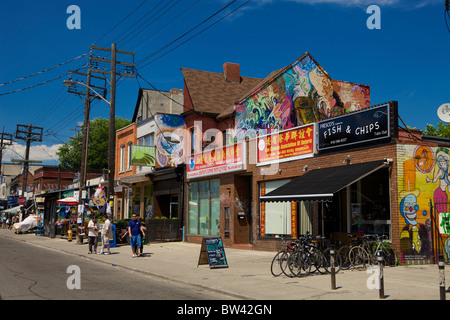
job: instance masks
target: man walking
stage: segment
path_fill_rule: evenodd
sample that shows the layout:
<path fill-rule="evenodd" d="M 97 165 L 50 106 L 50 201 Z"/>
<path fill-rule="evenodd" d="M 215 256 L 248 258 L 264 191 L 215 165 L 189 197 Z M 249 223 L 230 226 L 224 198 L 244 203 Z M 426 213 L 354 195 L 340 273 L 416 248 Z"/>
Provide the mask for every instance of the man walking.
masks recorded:
<path fill-rule="evenodd" d="M 98 231 L 100 227 L 95 216 L 91 216 L 91 219 L 88 224 L 88 228 L 89 248 L 89 254 L 97 253 L 97 243 Z"/>
<path fill-rule="evenodd" d="M 106 219 L 102 229 L 101 231 L 102 241 L 102 245 L 101 249 L 100 254 L 104 254 L 103 253 L 107 255 L 111 254 L 110 250 L 110 246 L 109 242 L 111 237 L 112 237 L 112 231 L 111 222 L 109 216 L 110 215 L 106 215 Z M 104 250 L 105 246 L 107 247 L 107 251 L 105 253 Z"/>
<path fill-rule="evenodd" d="M 141 248 L 141 232 L 143 232 L 143 227 L 139 219 L 137 219 L 136 214 L 132 214 L 132 220 L 129 221 L 128 228 L 129 235 L 131 238 L 131 242 L 130 240 L 133 255 L 132 256 L 133 258 L 141 255 L 142 254 L 137 254 L 137 248 Z"/>

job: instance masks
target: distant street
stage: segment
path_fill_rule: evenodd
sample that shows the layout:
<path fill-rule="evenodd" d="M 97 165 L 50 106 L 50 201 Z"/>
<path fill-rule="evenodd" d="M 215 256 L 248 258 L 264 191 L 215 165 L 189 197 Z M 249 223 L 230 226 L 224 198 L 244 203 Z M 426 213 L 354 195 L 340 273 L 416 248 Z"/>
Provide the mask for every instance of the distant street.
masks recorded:
<path fill-rule="evenodd" d="M 84 258 L 39 247 L 0 237 L 0 297 L 4 300 L 57 300 L 107 300 L 114 299 L 121 300 L 125 299 L 138 300 L 193 300 L 224 299 L 224 296 L 209 292 L 192 286 L 175 283 L 151 277 L 118 267 L 97 262 Z M 68 266 L 78 266 L 80 271 L 80 289 L 69 289 L 67 284 L 69 277 L 76 275 L 71 271 L 67 273 Z M 76 281 L 69 281 L 70 285 Z"/>

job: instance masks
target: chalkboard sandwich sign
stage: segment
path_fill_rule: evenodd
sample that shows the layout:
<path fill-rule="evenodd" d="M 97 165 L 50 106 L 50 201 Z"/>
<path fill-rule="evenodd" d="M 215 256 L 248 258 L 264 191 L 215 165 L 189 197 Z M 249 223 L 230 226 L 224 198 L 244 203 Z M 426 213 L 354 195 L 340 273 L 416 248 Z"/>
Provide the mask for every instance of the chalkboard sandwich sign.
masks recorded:
<path fill-rule="evenodd" d="M 221 237 L 203 237 L 202 244 L 199 258 L 198 265 L 209 264 L 210 268 L 227 268 L 228 265 L 223 244 Z"/>

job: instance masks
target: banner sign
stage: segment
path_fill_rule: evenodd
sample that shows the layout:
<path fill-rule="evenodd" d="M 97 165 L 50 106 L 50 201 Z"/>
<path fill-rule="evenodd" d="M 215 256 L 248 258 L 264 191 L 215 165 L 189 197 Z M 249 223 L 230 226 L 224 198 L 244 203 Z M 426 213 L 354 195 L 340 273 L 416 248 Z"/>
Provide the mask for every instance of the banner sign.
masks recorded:
<path fill-rule="evenodd" d="M 237 144 L 226 146 L 222 148 L 212 149 L 206 150 L 201 153 L 192 155 L 187 166 L 187 179 L 219 174 L 242 170 L 246 170 L 246 160 L 245 143 L 237 143 Z"/>
<path fill-rule="evenodd" d="M 331 149 L 348 145 L 366 142 L 390 137 L 390 129 L 389 122 L 390 116 L 389 103 L 381 106 L 351 114 L 319 122 L 318 124 L 319 140 L 319 150 Z"/>
<path fill-rule="evenodd" d="M 150 146 L 132 145 L 131 160 L 131 165 L 142 166 L 155 166 L 155 161 L 156 157 L 155 152 L 155 148 L 154 146 Z"/>
<path fill-rule="evenodd" d="M 315 152 L 315 131 L 314 124 L 298 127 L 263 136 L 257 137 L 257 165 L 263 165 L 312 157 Z"/>

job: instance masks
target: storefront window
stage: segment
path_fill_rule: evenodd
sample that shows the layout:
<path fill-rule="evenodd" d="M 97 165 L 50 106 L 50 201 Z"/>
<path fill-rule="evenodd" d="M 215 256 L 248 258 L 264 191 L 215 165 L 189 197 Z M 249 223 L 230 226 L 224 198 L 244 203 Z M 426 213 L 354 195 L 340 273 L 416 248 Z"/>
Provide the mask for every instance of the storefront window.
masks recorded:
<path fill-rule="evenodd" d="M 191 234 L 198 234 L 198 205 L 199 207 L 198 198 L 198 183 L 196 182 L 192 182 L 194 183 L 189 183 L 189 187 L 188 188 L 189 192 L 188 199 L 189 201 L 188 206 L 189 210 L 188 217 L 189 224 L 188 225 L 188 233 Z"/>
<path fill-rule="evenodd" d="M 209 181 L 207 180 L 205 181 L 200 181 L 199 184 L 199 234 L 202 235 L 208 235 L 209 217 Z"/>
<path fill-rule="evenodd" d="M 152 193 L 153 188 L 153 184 L 149 183 L 144 186 L 144 203 L 145 217 L 149 218 L 150 217 L 152 216 L 153 212 L 153 191 Z"/>
<path fill-rule="evenodd" d="M 280 236 L 289 237 L 297 237 L 297 203 L 288 201 L 284 202 L 262 202 L 260 205 L 260 235 L 264 237 L 276 237 Z M 286 180 L 263 182 L 260 185 L 260 196 L 264 195 L 276 189 L 289 182 L 290 180 L 286 179 Z"/>
<path fill-rule="evenodd" d="M 371 234 L 377 234 L 389 236 L 391 230 L 389 190 L 389 176 L 387 170 L 381 169 L 355 183 L 351 187 L 351 232 L 360 231 Z"/>
<path fill-rule="evenodd" d="M 207 180 L 189 183 L 189 218 L 188 216 L 189 224 L 188 228 L 189 234 L 208 235 L 219 235 L 220 227 L 219 223 L 220 219 L 220 179 L 215 179 L 211 180 Z"/>
<path fill-rule="evenodd" d="M 211 235 L 219 235 L 220 229 L 220 182 L 219 178 L 214 180 L 210 180 L 210 185 L 211 209 L 210 207 L 211 213 L 211 224 L 210 222 Z"/>

